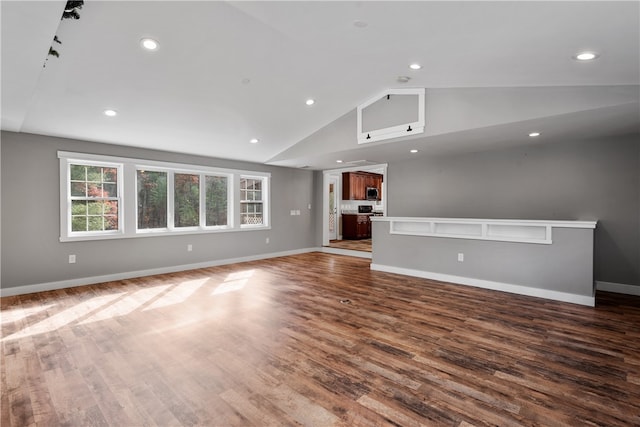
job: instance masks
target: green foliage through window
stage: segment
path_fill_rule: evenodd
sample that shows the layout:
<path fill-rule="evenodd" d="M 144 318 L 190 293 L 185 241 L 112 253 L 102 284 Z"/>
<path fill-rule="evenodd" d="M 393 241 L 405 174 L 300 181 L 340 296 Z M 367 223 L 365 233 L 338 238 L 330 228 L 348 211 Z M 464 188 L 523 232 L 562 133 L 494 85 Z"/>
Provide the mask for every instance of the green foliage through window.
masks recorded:
<path fill-rule="evenodd" d="M 137 170 L 138 214 L 138 229 L 150 229 L 167 228 L 167 172 Z"/>
<path fill-rule="evenodd" d="M 205 180 L 206 196 L 206 226 L 226 226 L 228 221 L 227 207 L 228 199 L 227 191 L 228 185 L 228 178 L 220 176 L 206 176 Z"/>
<path fill-rule="evenodd" d="M 199 226 L 199 175 L 185 174 L 176 173 L 174 176 L 174 223 L 175 227 L 194 227 Z"/>
<path fill-rule="evenodd" d="M 116 168 L 99 166 L 70 164 L 71 208 L 71 232 L 105 231 L 118 230 L 119 222 L 118 173 Z"/>

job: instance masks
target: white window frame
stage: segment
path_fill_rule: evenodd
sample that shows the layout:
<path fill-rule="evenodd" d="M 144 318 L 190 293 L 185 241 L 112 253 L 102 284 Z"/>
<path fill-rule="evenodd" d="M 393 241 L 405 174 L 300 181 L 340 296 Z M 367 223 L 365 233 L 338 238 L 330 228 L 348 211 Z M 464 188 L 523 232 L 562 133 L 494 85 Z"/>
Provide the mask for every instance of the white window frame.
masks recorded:
<path fill-rule="evenodd" d="M 99 240 L 103 239 L 124 238 L 226 232 L 270 229 L 269 214 L 271 173 L 219 168 L 212 167 L 128 158 L 59 151 L 58 156 L 60 160 L 60 212 L 61 222 L 60 241 Z M 116 167 L 118 171 L 119 221 L 119 231 L 77 232 L 71 233 L 70 172 L 69 164 L 84 164 L 100 166 Z M 137 170 L 155 171 L 167 173 L 167 227 L 154 229 L 138 229 L 138 208 L 137 203 L 138 191 Z M 200 200 L 199 205 L 199 225 L 194 227 L 174 227 L 174 181 L 176 173 L 199 175 Z M 240 216 L 240 177 L 263 180 L 262 200 L 263 208 L 263 224 L 251 225 L 241 225 Z M 227 225 L 206 226 L 206 176 L 227 177 Z"/>
<path fill-rule="evenodd" d="M 60 204 L 61 208 L 60 215 L 60 220 L 61 240 L 64 239 L 68 240 L 76 238 L 80 239 L 93 238 L 105 238 L 122 237 L 124 230 L 124 217 L 125 207 L 123 201 L 123 164 L 116 162 L 94 160 L 82 159 L 60 158 L 60 184 L 61 192 Z M 117 197 L 115 197 L 118 203 L 118 230 L 84 231 L 72 231 L 72 202 L 74 199 L 71 194 L 71 165 L 76 165 L 91 166 L 113 168 L 117 170 Z"/>
<path fill-rule="evenodd" d="M 238 185 L 239 191 L 241 194 L 240 183 L 240 179 L 245 179 L 262 180 L 262 187 L 261 191 L 262 197 L 259 202 L 262 204 L 262 210 L 263 224 L 242 224 L 241 218 L 242 214 L 242 203 L 255 203 L 257 200 L 243 200 L 240 195 L 238 207 L 239 205 L 240 227 L 243 229 L 252 229 L 269 227 L 269 205 L 268 201 L 270 198 L 269 180 L 265 176 L 250 174 L 240 174 L 238 178 Z"/>

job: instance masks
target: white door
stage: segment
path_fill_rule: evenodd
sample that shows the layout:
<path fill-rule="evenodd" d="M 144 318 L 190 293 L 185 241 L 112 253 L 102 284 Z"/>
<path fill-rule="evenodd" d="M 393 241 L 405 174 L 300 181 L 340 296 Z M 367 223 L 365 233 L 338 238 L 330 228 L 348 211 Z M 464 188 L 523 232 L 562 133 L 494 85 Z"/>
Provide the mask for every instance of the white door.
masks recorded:
<path fill-rule="evenodd" d="M 328 222 L 329 238 L 331 240 L 336 240 L 338 235 L 339 217 L 338 219 L 337 199 L 336 194 L 338 185 L 337 178 L 333 177 L 330 177 L 329 190 L 329 201 L 328 206 L 329 212 L 329 224 Z"/>

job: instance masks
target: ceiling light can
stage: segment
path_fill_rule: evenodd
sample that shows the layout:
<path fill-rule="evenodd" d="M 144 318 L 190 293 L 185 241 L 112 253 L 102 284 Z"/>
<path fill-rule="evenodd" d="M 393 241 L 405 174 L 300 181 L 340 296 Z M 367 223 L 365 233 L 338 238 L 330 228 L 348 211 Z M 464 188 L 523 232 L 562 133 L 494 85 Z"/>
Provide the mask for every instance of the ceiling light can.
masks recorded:
<path fill-rule="evenodd" d="M 311 106 L 311 105 L 315 104 L 315 100 L 310 98 L 305 101 L 305 103 L 307 106 Z"/>
<path fill-rule="evenodd" d="M 419 151 L 416 149 L 412 149 L 411 148 L 410 153 L 416 153 Z"/>
<path fill-rule="evenodd" d="M 596 53 L 591 51 L 582 51 L 584 52 L 580 52 L 573 56 L 574 59 L 580 61 L 589 61 L 597 59 L 600 56 Z"/>
<path fill-rule="evenodd" d="M 159 45 L 157 41 L 153 39 L 149 38 L 144 38 L 140 40 L 140 42 L 141 46 L 145 49 L 150 51 L 157 50 L 157 49 Z"/>
<path fill-rule="evenodd" d="M 532 132 L 527 135 L 530 137 L 537 137 L 541 135 L 541 133 L 539 132 Z"/>
<path fill-rule="evenodd" d="M 413 70 L 418 70 L 422 68 L 423 67 L 419 64 L 417 63 L 413 63 L 409 65 L 409 68 Z"/>
<path fill-rule="evenodd" d="M 260 141 L 256 138 L 251 138 L 249 142 L 253 144 L 256 144 Z"/>
<path fill-rule="evenodd" d="M 117 111 L 112 109 L 107 109 L 103 112 L 105 116 L 112 117 L 113 117 L 117 115 Z"/>

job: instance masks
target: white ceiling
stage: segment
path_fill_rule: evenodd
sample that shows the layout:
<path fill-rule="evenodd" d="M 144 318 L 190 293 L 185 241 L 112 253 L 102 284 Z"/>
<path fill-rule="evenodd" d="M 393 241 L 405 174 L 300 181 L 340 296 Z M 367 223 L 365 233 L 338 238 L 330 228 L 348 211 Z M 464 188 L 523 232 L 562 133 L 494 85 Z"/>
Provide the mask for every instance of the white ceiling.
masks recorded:
<path fill-rule="evenodd" d="M 411 156 L 405 148 L 418 147 L 423 154 L 461 150 L 490 149 L 516 143 L 533 143 L 522 136 L 531 129 L 542 130 L 545 142 L 639 132 L 638 104 L 640 79 L 639 2 L 453 2 L 340 2 L 86 1 L 79 20 L 59 20 L 66 1 L 2 1 L 2 129 L 296 167 L 309 166 L 315 169 L 337 168 L 336 159 L 384 162 Z M 357 147 L 354 108 L 386 88 L 427 87 L 427 132 L 419 139 Z M 584 49 L 600 52 L 599 60 L 581 64 L 571 56 Z M 161 43 L 157 52 L 142 51 L 139 40 L 150 36 Z M 61 41 L 59 58 L 50 57 L 42 68 L 55 33 Z M 118 111 L 118 116 L 110 119 L 101 113 L 109 107 Z M 419 72 L 407 68 L 411 61 L 423 64 Z M 397 83 L 400 75 L 412 77 L 408 84 Z M 306 98 L 316 98 L 316 105 L 305 106 Z M 466 116 L 458 120 L 457 112 L 466 108 Z M 367 23 L 365 28 L 354 26 L 355 20 Z M 248 143 L 253 137 L 261 139 L 257 145 Z"/>

